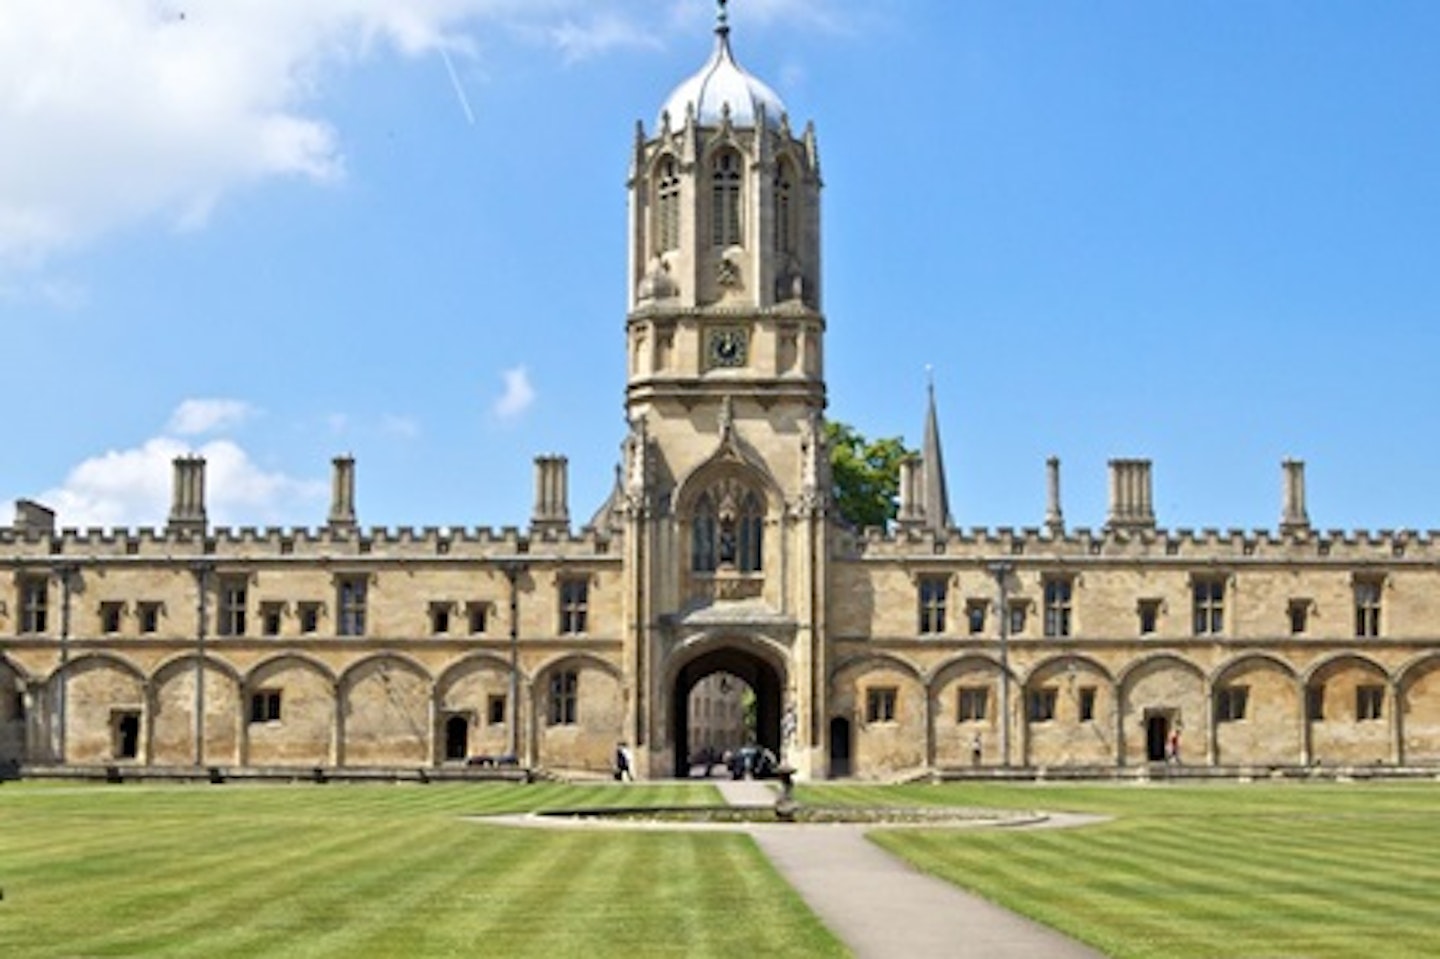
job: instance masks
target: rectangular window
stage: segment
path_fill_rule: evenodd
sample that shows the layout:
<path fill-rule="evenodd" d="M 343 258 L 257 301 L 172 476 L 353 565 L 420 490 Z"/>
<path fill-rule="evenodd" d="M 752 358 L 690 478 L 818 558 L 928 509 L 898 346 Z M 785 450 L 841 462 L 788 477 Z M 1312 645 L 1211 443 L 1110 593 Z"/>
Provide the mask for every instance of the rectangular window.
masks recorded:
<path fill-rule="evenodd" d="M 1196 579 L 1193 586 L 1194 635 L 1213 635 L 1223 633 L 1225 580 L 1219 578 Z"/>
<path fill-rule="evenodd" d="M 922 576 L 919 581 L 919 633 L 924 634 L 936 634 L 945 632 L 946 599 L 948 582 L 945 576 Z"/>
<path fill-rule="evenodd" d="M 1140 600 L 1138 608 L 1139 620 L 1139 631 L 1141 635 L 1153 635 L 1157 630 L 1161 604 L 1161 600 L 1153 599 Z"/>
<path fill-rule="evenodd" d="M 278 722 L 281 718 L 281 709 L 282 695 L 280 690 L 259 690 L 252 694 L 250 701 L 250 723 Z"/>
<path fill-rule="evenodd" d="M 488 613 L 489 607 L 487 603 L 471 601 L 467 606 L 468 631 L 472 634 L 484 634 L 488 628 Z"/>
<path fill-rule="evenodd" d="M 314 602 L 300 602 L 297 607 L 300 633 L 308 635 L 318 632 L 321 604 Z"/>
<path fill-rule="evenodd" d="M 1094 718 L 1096 697 L 1096 687 L 1079 687 L 1078 694 L 1078 713 L 1080 722 L 1092 722 Z"/>
<path fill-rule="evenodd" d="M 487 721 L 489 725 L 504 725 L 507 721 L 507 696 L 502 694 L 491 694 L 487 700 Z"/>
<path fill-rule="evenodd" d="M 1356 688 L 1356 721 L 1369 721 L 1382 719 L 1385 694 L 1384 686 L 1372 685 L 1363 685 Z"/>
<path fill-rule="evenodd" d="M 1068 637 L 1071 631 L 1071 614 L 1072 580 L 1067 577 L 1046 577 L 1044 581 L 1044 629 L 1046 637 Z"/>
<path fill-rule="evenodd" d="M 563 670 L 553 673 L 550 680 L 548 717 L 550 725 L 575 725 L 578 721 L 577 699 L 578 695 L 578 672 L 571 670 Z"/>
<path fill-rule="evenodd" d="M 961 687 L 959 691 L 958 714 L 958 722 L 973 722 L 984 721 L 987 715 L 988 697 L 988 687 Z"/>
<path fill-rule="evenodd" d="M 1027 617 L 1026 612 L 1026 604 L 1022 601 L 1012 602 L 1009 611 L 1009 634 L 1013 636 L 1023 634 L 1025 630 Z"/>
<path fill-rule="evenodd" d="M 451 611 L 453 604 L 449 602 L 436 602 L 430 604 L 429 614 L 430 624 L 430 630 L 433 635 L 444 635 L 449 633 L 450 627 Z"/>
<path fill-rule="evenodd" d="M 1243 721 L 1246 717 L 1248 702 L 1248 686 L 1230 686 L 1219 688 L 1216 692 L 1216 721 L 1221 722 L 1232 722 Z"/>
<path fill-rule="evenodd" d="M 980 635 L 984 633 L 988 601 L 971 599 L 967 603 L 966 610 L 968 631 L 970 635 Z"/>
<path fill-rule="evenodd" d="M 1363 580 L 1354 584 L 1356 636 L 1362 638 L 1372 638 L 1380 636 L 1382 582 L 1374 580 Z"/>
<path fill-rule="evenodd" d="M 280 636 L 283 604 L 276 602 L 262 602 L 260 606 L 261 632 L 264 636 Z"/>
<path fill-rule="evenodd" d="M 1308 631 L 1308 619 L 1311 603 L 1310 599 L 1291 599 L 1288 605 L 1288 614 L 1290 633 L 1294 635 L 1302 635 Z"/>
<path fill-rule="evenodd" d="M 560 634 L 581 634 L 587 632 L 588 596 L 588 578 L 580 577 L 571 577 L 560 580 Z"/>
<path fill-rule="evenodd" d="M 149 635 L 158 632 L 158 622 L 162 605 L 156 602 L 139 602 L 137 606 L 138 627 L 140 634 Z"/>
<path fill-rule="evenodd" d="M 895 721 L 896 711 L 897 689 L 893 687 L 880 687 L 867 690 L 866 707 L 866 715 L 868 723 L 890 723 Z"/>
<path fill-rule="evenodd" d="M 48 629 L 48 576 L 22 576 L 19 582 L 20 606 L 19 628 L 22 634 L 44 634 Z"/>
<path fill-rule="evenodd" d="M 99 615 L 101 631 L 106 634 L 117 634 L 121 631 L 124 603 L 107 601 L 100 603 Z"/>
<path fill-rule="evenodd" d="M 246 632 L 247 597 L 247 580 L 244 576 L 228 577 L 220 578 L 219 593 L 219 605 L 217 623 L 217 631 L 220 636 L 244 636 Z"/>
<path fill-rule="evenodd" d="M 1310 721 L 1322 721 L 1324 717 L 1325 689 L 1323 685 L 1313 685 L 1306 688 L 1306 718 Z"/>
<path fill-rule="evenodd" d="M 1027 719 L 1033 723 L 1049 722 L 1054 720 L 1057 700 L 1057 690 L 1052 687 L 1030 690 L 1027 695 Z"/>
<path fill-rule="evenodd" d="M 338 583 L 338 636 L 364 636 L 366 627 L 366 608 L 367 578 L 363 576 L 351 576 L 341 578 Z"/>

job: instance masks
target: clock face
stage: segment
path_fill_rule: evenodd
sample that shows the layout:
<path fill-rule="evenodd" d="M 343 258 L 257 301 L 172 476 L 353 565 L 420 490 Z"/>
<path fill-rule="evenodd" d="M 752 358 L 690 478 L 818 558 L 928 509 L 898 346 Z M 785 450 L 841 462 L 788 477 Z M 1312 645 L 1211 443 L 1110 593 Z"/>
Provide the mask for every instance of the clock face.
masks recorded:
<path fill-rule="evenodd" d="M 712 329 L 708 336 L 708 353 L 711 364 L 716 367 L 739 367 L 745 365 L 747 358 L 747 338 L 744 330 L 737 328 Z"/>

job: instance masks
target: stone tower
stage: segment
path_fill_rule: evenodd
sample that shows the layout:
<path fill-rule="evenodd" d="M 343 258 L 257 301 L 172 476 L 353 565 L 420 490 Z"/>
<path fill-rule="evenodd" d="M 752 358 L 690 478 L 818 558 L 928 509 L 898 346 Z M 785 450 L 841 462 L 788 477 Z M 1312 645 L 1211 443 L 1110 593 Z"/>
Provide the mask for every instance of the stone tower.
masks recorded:
<path fill-rule="evenodd" d="M 652 132 L 637 124 L 629 185 L 629 282 L 626 409 L 631 431 L 624 451 L 629 583 L 626 671 L 636 678 L 629 715 L 637 742 L 647 747 L 653 775 L 683 769 L 686 693 L 704 676 L 723 670 L 746 680 L 758 696 L 758 739 L 804 770 L 819 736 L 825 560 L 824 528 L 828 482 L 820 419 L 825 403 L 820 258 L 820 173 L 813 127 L 796 134 L 780 97 L 737 65 L 725 9 L 721 3 L 711 58 L 666 99 Z"/>

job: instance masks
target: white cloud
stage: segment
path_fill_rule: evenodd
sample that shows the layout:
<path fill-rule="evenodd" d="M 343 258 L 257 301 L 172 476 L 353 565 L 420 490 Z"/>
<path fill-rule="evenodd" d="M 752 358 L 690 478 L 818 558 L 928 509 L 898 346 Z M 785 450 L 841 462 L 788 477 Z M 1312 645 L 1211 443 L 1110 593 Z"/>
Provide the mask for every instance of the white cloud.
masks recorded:
<path fill-rule="evenodd" d="M 536 393 L 530 381 L 526 367 L 522 366 L 501 372 L 504 388 L 502 395 L 492 405 L 492 414 L 502 422 L 512 422 L 519 418 L 533 403 L 536 398 Z"/>
<path fill-rule="evenodd" d="M 194 450 L 176 438 L 161 435 L 130 449 L 111 450 L 83 461 L 70 472 L 61 487 L 46 491 L 37 499 L 57 512 L 60 525 L 68 527 L 99 527 L 164 526 L 169 510 L 174 457 L 194 452 L 206 459 L 206 500 L 208 519 L 212 525 L 316 524 L 321 521 L 325 482 L 301 480 L 259 467 L 245 450 L 230 440 L 215 440 Z"/>
<path fill-rule="evenodd" d="M 240 425 L 255 412 L 254 407 L 242 401 L 226 399 L 187 399 L 174 411 L 167 426 L 169 432 L 183 436 L 191 436 L 223 431 Z"/>
<path fill-rule="evenodd" d="M 0 125 L 6 144 L 24 144 L 24 149 L 0 150 L 0 269 L 42 265 L 49 257 L 120 229 L 159 221 L 181 230 L 203 226 L 215 206 L 239 188 L 281 176 L 328 184 L 344 177 L 345 164 L 340 133 L 324 118 L 324 94 L 333 75 L 387 49 L 412 58 L 443 52 L 474 58 L 478 47 L 469 34 L 483 27 L 506 27 L 519 37 L 549 45 L 567 60 L 660 45 L 677 31 L 690 32 L 715 9 L 709 0 L 674 0 L 658 9 L 655 0 L 195 0 L 5 0 L 0 22 Z M 752 0 L 734 14 L 736 22 L 823 24 L 833 19 L 834 0 Z"/>
<path fill-rule="evenodd" d="M 35 498 L 56 511 L 59 524 L 66 527 L 163 526 L 169 514 L 175 457 L 196 454 L 206 459 L 206 507 L 211 525 L 313 525 L 321 521 L 326 482 L 299 479 L 258 465 L 246 450 L 229 439 L 212 440 L 195 449 L 178 435 L 208 432 L 240 421 L 254 409 L 246 403 L 231 400 L 188 400 L 179 404 L 162 434 L 130 448 L 110 450 L 88 458 L 71 470 L 62 484 Z"/>

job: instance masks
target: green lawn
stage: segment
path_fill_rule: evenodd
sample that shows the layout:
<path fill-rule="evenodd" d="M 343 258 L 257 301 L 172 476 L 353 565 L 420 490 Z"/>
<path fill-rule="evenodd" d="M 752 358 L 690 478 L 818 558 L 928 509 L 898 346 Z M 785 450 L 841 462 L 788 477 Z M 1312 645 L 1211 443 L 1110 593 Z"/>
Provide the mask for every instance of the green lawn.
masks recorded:
<path fill-rule="evenodd" d="M 710 803 L 719 799 L 708 786 L 418 785 L 175 786 L 10 784 L 0 787 L 0 956 L 34 958 L 67 956 L 377 956 L 630 956 L 841 955 L 845 954 L 744 835 L 544 831 L 463 822 L 467 814 L 588 805 Z"/>
<path fill-rule="evenodd" d="M 810 787 L 801 796 L 810 802 L 919 803 L 1098 812 L 1117 817 L 1110 823 L 1071 830 L 888 831 L 872 835 L 876 842 L 922 868 L 1059 929 L 1121 959 L 1211 957 L 1432 957 L 1440 954 L 1440 784 L 1279 784 L 1174 786 L 1158 785 Z"/>

